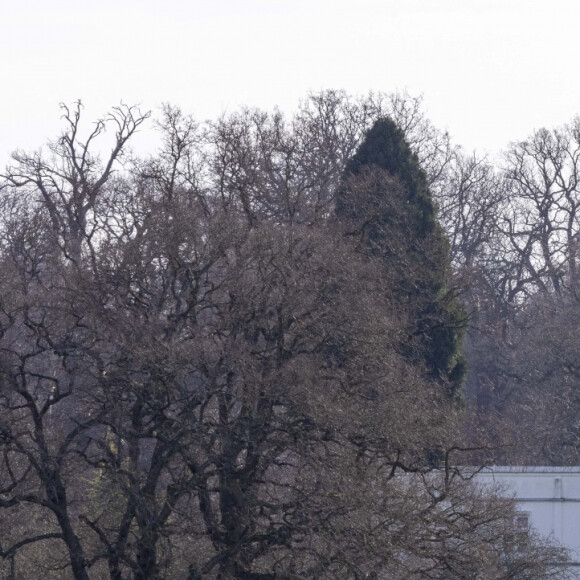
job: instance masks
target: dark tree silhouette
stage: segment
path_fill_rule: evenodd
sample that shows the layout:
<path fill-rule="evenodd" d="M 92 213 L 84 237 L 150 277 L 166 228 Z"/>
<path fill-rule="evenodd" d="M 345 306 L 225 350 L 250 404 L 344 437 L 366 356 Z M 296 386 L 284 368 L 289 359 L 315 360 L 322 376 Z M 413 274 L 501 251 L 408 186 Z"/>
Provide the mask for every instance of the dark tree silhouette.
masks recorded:
<path fill-rule="evenodd" d="M 403 133 L 390 118 L 381 118 L 371 128 L 354 156 L 346 164 L 343 186 L 338 190 L 336 211 L 339 219 L 348 220 L 356 224 L 372 255 L 380 256 L 391 266 L 399 302 L 412 305 L 413 313 L 408 330 L 411 340 L 405 340 L 402 348 L 412 360 L 423 360 L 434 376 L 448 381 L 451 394 L 457 394 L 465 372 L 465 363 L 461 353 L 461 342 L 466 323 L 466 316 L 455 296 L 451 281 L 447 239 L 436 219 L 436 207 L 431 197 L 426 175 L 406 141 Z"/>

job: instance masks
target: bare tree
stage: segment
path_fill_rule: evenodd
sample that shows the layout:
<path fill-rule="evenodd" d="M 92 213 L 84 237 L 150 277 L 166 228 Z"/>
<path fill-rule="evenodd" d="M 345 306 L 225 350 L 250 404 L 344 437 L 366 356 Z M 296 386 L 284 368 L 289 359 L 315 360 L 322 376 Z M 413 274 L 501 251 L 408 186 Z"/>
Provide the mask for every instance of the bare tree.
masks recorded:
<path fill-rule="evenodd" d="M 61 105 L 65 129 L 60 138 L 49 144 L 50 158 L 46 159 L 40 151 L 32 155 L 21 152 L 13 153 L 14 166 L 8 168 L 3 176 L 5 183 L 29 193 L 29 200 L 38 203 L 48 215 L 51 221 L 53 233 L 68 259 L 78 262 L 83 240 L 90 240 L 94 234 L 90 218 L 101 192 L 123 156 L 126 144 L 142 123 L 149 117 L 148 113 L 142 114 L 138 108 L 123 105 L 114 108 L 107 117 L 96 122 L 86 138 L 81 137 L 80 121 L 82 106 L 79 100 L 72 109 L 65 105 Z M 115 134 L 112 148 L 104 163 L 93 151 L 93 144 L 108 127 L 113 127 Z"/>
<path fill-rule="evenodd" d="M 580 161 L 580 123 L 576 119 L 573 123 L 558 130 L 550 131 L 543 129 L 535 132 L 529 140 L 514 145 L 507 154 L 507 175 L 511 185 L 509 210 L 504 217 L 502 231 L 510 245 L 510 254 L 519 266 L 521 273 L 512 291 L 514 295 L 524 295 L 535 289 L 545 293 L 552 291 L 559 295 L 565 287 L 575 287 L 577 263 L 578 213 L 578 173 Z"/>

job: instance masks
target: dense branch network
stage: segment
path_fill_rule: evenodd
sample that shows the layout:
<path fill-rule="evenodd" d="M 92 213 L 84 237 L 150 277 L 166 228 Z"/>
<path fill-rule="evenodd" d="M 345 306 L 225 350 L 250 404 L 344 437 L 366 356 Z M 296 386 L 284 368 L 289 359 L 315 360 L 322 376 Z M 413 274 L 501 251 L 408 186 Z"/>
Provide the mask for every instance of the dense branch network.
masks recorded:
<path fill-rule="evenodd" d="M 131 160 L 124 154 L 131 138 L 150 116 L 133 107 L 119 106 L 82 137 L 82 106 L 63 107 L 64 132 L 45 155 L 17 153 L 4 175 L 0 203 L 0 507 L 3 513 L 0 556 L 10 561 L 10 573 L 54 578 L 134 580 L 157 579 L 494 578 L 556 578 L 563 552 L 532 536 L 516 550 L 506 545 L 515 507 L 496 490 L 483 493 L 449 458 L 490 447 L 488 442 L 462 440 L 462 401 L 449 395 L 457 343 L 439 369 L 424 353 L 432 351 L 445 300 L 452 305 L 456 295 L 429 191 L 439 200 L 444 223 L 457 228 L 450 237 L 453 263 L 466 279 L 479 267 L 478 280 L 498 286 L 502 278 L 484 267 L 493 260 L 492 216 L 502 201 L 481 195 L 488 183 L 499 188 L 499 181 L 483 161 L 467 160 L 420 114 L 420 102 L 401 95 L 373 95 L 359 101 L 335 91 L 310 96 L 292 119 L 249 109 L 202 125 L 172 107 L 164 107 L 159 123 L 162 150 L 150 159 Z M 415 153 L 414 165 L 429 206 L 430 241 L 440 240 L 432 255 L 420 239 L 410 244 L 405 234 L 414 226 L 404 213 L 411 183 L 395 171 L 387 175 L 364 171 L 346 178 L 345 169 L 373 125 L 389 116 Z M 380 185 L 390 216 L 381 222 L 384 253 L 369 251 L 368 238 L 335 213 L 337 191 L 345 193 L 345 178 L 351 195 L 369 193 L 369 180 Z M 107 128 L 114 132 L 112 150 L 102 160 L 94 149 Z M 444 269 L 436 282 L 420 274 L 429 258 Z M 418 311 L 430 322 L 427 326 L 417 323 Z M 452 202 L 450 183 L 462 201 Z M 416 285 L 406 300 L 402 287 Z M 483 282 L 471 292 L 481 297 Z"/>

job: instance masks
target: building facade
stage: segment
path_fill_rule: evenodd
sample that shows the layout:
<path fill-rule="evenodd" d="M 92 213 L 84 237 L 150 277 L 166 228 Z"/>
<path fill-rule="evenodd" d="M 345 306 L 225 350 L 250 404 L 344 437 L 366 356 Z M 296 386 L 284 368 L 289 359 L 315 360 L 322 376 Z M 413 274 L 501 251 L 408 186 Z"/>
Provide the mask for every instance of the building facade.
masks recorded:
<path fill-rule="evenodd" d="M 572 551 L 572 567 L 580 579 L 580 467 L 531 467 L 523 466 L 517 467 L 495 466 L 483 469 L 476 477 L 480 483 L 499 483 L 505 487 L 506 493 L 513 494 L 517 502 L 518 514 L 515 524 L 524 534 L 530 526 L 543 535 L 551 538 Z"/>

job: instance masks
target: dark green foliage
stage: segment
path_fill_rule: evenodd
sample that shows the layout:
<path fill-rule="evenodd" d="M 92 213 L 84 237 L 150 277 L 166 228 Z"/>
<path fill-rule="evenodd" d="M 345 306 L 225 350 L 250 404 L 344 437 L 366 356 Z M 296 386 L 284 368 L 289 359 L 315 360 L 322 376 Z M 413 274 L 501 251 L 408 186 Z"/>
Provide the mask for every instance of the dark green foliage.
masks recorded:
<path fill-rule="evenodd" d="M 337 196 L 337 217 L 354 223 L 372 257 L 380 257 L 389 263 L 395 283 L 398 301 L 413 310 L 407 337 L 400 348 L 408 357 L 426 365 L 434 376 L 448 381 L 451 395 L 457 394 L 465 373 L 465 363 L 461 353 L 461 344 L 465 323 L 465 314 L 449 287 L 450 271 L 448 256 L 448 241 L 436 218 L 436 209 L 431 197 L 426 176 L 406 141 L 403 133 L 392 120 L 383 117 L 370 129 L 355 155 L 347 162 L 343 184 Z"/>
<path fill-rule="evenodd" d="M 368 132 L 365 139 L 355 154 L 348 162 L 345 171 L 345 175 L 358 175 L 367 168 L 377 167 L 382 169 L 398 179 L 405 189 L 410 205 L 409 209 L 415 222 L 418 234 L 425 233 L 435 230 L 435 209 L 429 190 L 426 176 L 406 141 L 403 133 L 391 119 L 384 118 L 377 121 Z M 343 201 L 339 195 L 337 211 L 339 215 L 343 209 Z"/>

